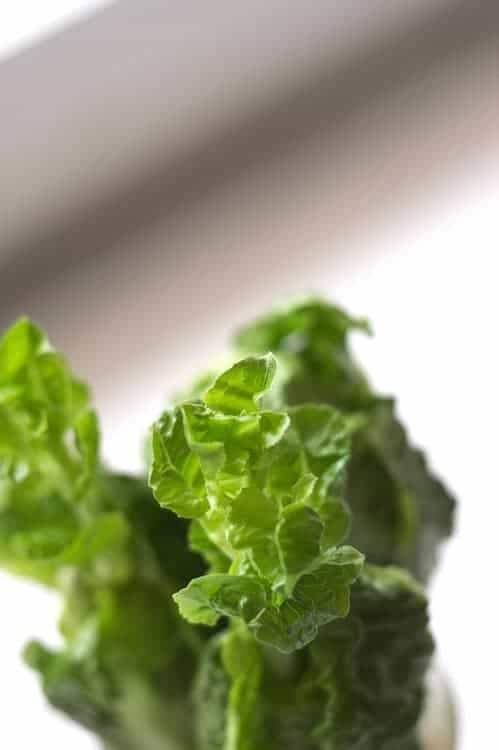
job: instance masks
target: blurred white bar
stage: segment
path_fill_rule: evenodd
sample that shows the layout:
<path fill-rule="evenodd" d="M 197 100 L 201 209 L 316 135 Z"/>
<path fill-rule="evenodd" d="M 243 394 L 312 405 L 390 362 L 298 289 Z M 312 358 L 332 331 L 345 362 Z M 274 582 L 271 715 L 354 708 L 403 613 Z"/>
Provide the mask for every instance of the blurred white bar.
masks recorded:
<path fill-rule="evenodd" d="M 287 0 L 254 0 L 250 4 L 224 0 L 201 3 L 191 0 L 131 0 L 119 2 L 70 29 L 0 65 L 0 93 L 2 120 L 0 135 L 1 195 L 0 232 L 0 261 L 48 231 L 151 172 L 161 163 L 175 162 L 206 147 L 221 134 L 271 109 L 293 89 L 300 89 L 326 70 L 330 72 L 366 53 L 370 46 L 409 32 L 414 25 L 455 4 L 449 0 L 371 0 L 361 6 L 348 0 L 314 0 L 313 4 Z"/>
<path fill-rule="evenodd" d="M 91 382 L 107 426 L 115 428 L 105 446 L 112 458 L 125 455 L 125 466 L 135 465 L 128 435 L 141 431 L 162 407 L 163 399 L 216 354 L 234 328 L 275 303 L 312 290 L 337 288 L 345 277 L 358 277 L 358 284 L 371 290 L 365 302 L 359 298 L 356 312 L 369 314 L 378 289 L 384 288 L 374 266 L 377 244 L 400 224 L 416 221 L 424 228 L 426 212 L 435 211 L 443 197 L 461 189 L 470 179 L 480 181 L 486 171 L 499 171 L 499 69 L 499 46 L 494 38 L 476 48 L 449 57 L 414 78 L 391 87 L 331 126 L 327 119 L 298 141 L 293 148 L 256 162 L 251 167 L 168 211 L 163 210 L 161 182 L 158 187 L 159 197 L 146 191 L 146 203 L 157 203 L 148 217 L 148 205 L 140 210 L 142 221 L 128 226 L 127 216 L 142 199 L 132 194 L 113 218 L 120 231 L 102 238 L 100 228 L 80 239 L 70 227 L 59 242 L 68 249 L 74 243 L 90 254 L 88 262 L 55 263 L 48 276 L 35 276 L 33 284 L 21 273 L 14 294 L 0 310 L 5 326 L 17 314 L 28 313 L 48 329 L 54 342 L 67 354 L 76 371 Z M 442 305 L 447 295 L 446 280 L 442 282 Z M 136 403 L 141 416 L 137 417 L 131 406 Z M 401 241 L 398 246 L 402 257 L 406 249 Z M 121 386 L 131 394 L 124 400 Z"/>
<path fill-rule="evenodd" d="M 44 0 L 43 4 L 36 0 L 16 0 L 15 3 L 4 4 L 0 11 L 0 61 L 6 57 L 19 52 L 29 44 L 32 44 L 46 36 L 62 30 L 68 25 L 73 23 L 106 4 L 105 0 Z"/>

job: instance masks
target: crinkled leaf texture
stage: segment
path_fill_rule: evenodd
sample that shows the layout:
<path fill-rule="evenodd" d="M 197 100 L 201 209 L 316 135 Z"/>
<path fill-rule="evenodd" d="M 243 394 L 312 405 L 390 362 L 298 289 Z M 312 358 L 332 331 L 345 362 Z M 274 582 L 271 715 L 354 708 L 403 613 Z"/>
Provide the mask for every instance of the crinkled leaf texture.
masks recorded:
<path fill-rule="evenodd" d="M 420 747 L 417 728 L 424 701 L 424 680 L 434 647 L 428 627 L 427 601 L 423 591 L 409 574 L 399 568 L 366 566 L 357 584 L 353 587 L 351 612 L 345 620 L 336 622 L 320 633 L 311 649 L 312 667 L 309 674 L 307 689 L 321 691 L 322 723 L 315 729 L 320 750 L 333 747 L 337 750 L 415 750 Z"/>
<path fill-rule="evenodd" d="M 350 330 L 368 331 L 368 325 L 325 303 L 312 301 L 264 319 L 241 334 L 238 345 L 249 355 L 219 376 L 198 379 L 193 396 L 164 413 L 152 429 L 150 484 L 159 505 L 143 480 L 111 474 L 100 462 L 98 425 L 86 387 L 75 378 L 39 329 L 26 319 L 19 320 L 0 341 L 0 566 L 58 589 L 64 603 L 60 624 L 63 646 L 55 652 L 34 641 L 26 647 L 25 658 L 39 672 L 50 703 L 96 733 L 109 750 L 420 750 L 416 730 L 424 697 L 424 674 L 434 646 L 428 630 L 426 598 L 410 573 L 388 565 L 399 563 L 423 581 L 431 572 L 438 544 L 451 530 L 453 499 L 428 469 L 423 454 L 412 447 L 394 413 L 393 402 L 375 394 L 347 347 Z"/>
<path fill-rule="evenodd" d="M 149 482 L 159 503 L 183 517 L 196 519 L 191 537 L 195 548 L 203 553 L 214 571 L 194 580 L 174 597 L 182 614 L 190 623 L 215 625 L 221 616 L 241 619 L 258 640 L 286 653 L 301 648 L 314 639 L 321 626 L 348 613 L 349 589 L 361 569 L 363 558 L 353 547 L 340 546 L 349 529 L 349 515 L 341 496 L 349 445 L 347 427 L 337 411 L 330 406 L 308 405 L 297 406 L 286 412 L 261 408 L 259 402 L 271 387 L 276 365 L 273 355 L 243 359 L 221 375 L 207 391 L 203 400 L 186 401 L 163 415 L 153 428 L 153 458 Z"/>
<path fill-rule="evenodd" d="M 423 453 L 410 444 L 405 431 L 395 414 L 393 400 L 381 397 L 375 393 L 350 352 L 349 335 L 358 331 L 370 333 L 369 324 L 364 320 L 352 318 L 339 308 L 319 300 L 312 299 L 283 311 L 278 311 L 250 325 L 237 335 L 236 344 L 240 351 L 255 354 L 271 350 L 277 355 L 280 364 L 278 382 L 272 401 L 281 405 L 309 402 L 333 405 L 341 411 L 352 430 L 351 459 L 348 469 L 346 497 L 352 512 L 352 527 L 349 541 L 363 552 L 369 561 L 380 564 L 396 564 L 408 568 L 419 580 L 426 581 L 434 568 L 440 543 L 452 532 L 455 500 L 429 469 Z"/>
<path fill-rule="evenodd" d="M 427 601 L 419 585 L 401 569 L 366 566 L 352 587 L 350 612 L 346 618 L 336 620 L 323 627 L 307 649 L 276 659 L 276 652 L 257 644 L 237 625 L 211 640 L 201 662 L 195 690 L 197 749 L 202 750 L 358 750 L 420 750 L 417 728 L 424 700 L 424 676 L 433 652 L 433 642 L 428 629 Z"/>

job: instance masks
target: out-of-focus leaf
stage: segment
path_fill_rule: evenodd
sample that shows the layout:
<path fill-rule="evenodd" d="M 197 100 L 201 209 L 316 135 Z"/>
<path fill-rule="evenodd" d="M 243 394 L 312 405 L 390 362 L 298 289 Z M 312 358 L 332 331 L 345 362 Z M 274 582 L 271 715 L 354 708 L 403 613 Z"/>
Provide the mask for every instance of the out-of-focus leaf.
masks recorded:
<path fill-rule="evenodd" d="M 433 642 L 428 629 L 427 601 L 421 587 L 402 569 L 367 566 L 352 587 L 350 612 L 345 617 L 325 624 L 305 650 L 276 658 L 276 652 L 254 642 L 247 631 L 233 623 L 229 629 L 211 640 L 202 658 L 195 696 L 197 749 L 224 750 L 228 748 L 310 750 L 420 750 L 417 727 L 423 704 L 425 674 L 433 652 Z M 304 605 L 328 600 L 330 588 L 325 578 L 319 575 L 313 580 L 301 579 Z M 342 554 L 347 569 L 353 552 L 346 552 Z M 318 586 L 323 593 L 305 591 Z"/>
<path fill-rule="evenodd" d="M 99 465 L 99 434 L 96 416 L 90 406 L 88 389 L 70 373 L 62 357 L 51 349 L 43 333 L 27 319 L 21 319 L 9 329 L 0 342 L 0 563 L 11 570 L 53 584 L 58 567 L 67 564 L 70 550 L 88 527 L 88 515 L 84 509 L 84 496 L 91 492 L 97 478 Z"/>
<path fill-rule="evenodd" d="M 392 748 L 399 750 L 420 750 L 417 728 L 423 705 L 425 674 L 433 652 L 433 641 L 428 629 L 427 601 L 423 591 L 406 572 L 395 568 L 376 568 L 368 565 L 353 588 L 350 614 L 343 620 L 338 620 L 325 627 L 311 646 L 312 665 L 303 691 L 310 691 L 322 705 L 322 721 L 315 729 L 318 745 L 323 750 L 333 747 L 338 750 L 376 750 Z"/>
<path fill-rule="evenodd" d="M 262 680 L 263 676 L 263 657 L 261 649 L 250 634 L 243 628 L 236 626 L 224 633 L 211 639 L 204 650 L 195 684 L 194 699 L 196 723 L 195 731 L 196 749 L 201 750 L 269 750 L 275 746 L 264 730 L 265 706 L 263 702 Z"/>
<path fill-rule="evenodd" d="M 380 564 L 398 564 L 408 568 L 421 580 L 426 581 L 433 570 L 440 544 L 452 531 L 455 501 L 444 486 L 429 469 L 423 453 L 409 443 L 405 430 L 395 415 L 393 401 L 379 396 L 373 389 L 351 353 L 349 339 L 350 333 L 371 331 L 365 320 L 352 318 L 339 308 L 318 300 L 310 300 L 284 311 L 278 311 L 243 329 L 235 339 L 241 352 L 255 354 L 271 349 L 276 354 L 280 364 L 277 384 L 269 398 L 272 404 L 302 404 L 308 402 L 333 405 L 344 415 L 346 425 L 353 436 L 345 493 L 352 512 L 351 542 L 362 550 L 370 561 Z M 312 422 L 320 451 L 320 436 L 317 431 L 318 421 L 314 418 Z"/>
<path fill-rule="evenodd" d="M 99 735 L 109 750 L 164 750 L 165 742 L 171 750 L 186 750 L 193 743 L 190 728 L 190 690 L 203 638 L 180 618 L 170 594 L 204 571 L 201 559 L 187 548 L 187 523 L 159 507 L 144 481 L 110 474 L 100 463 L 98 421 L 91 407 L 88 388 L 71 374 L 61 355 L 52 350 L 44 334 L 29 321 L 23 318 L 7 332 L 0 342 L 0 565 L 12 572 L 32 578 L 59 590 L 65 600 L 60 624 L 63 646 L 56 653 L 34 642 L 26 650 L 27 661 L 40 672 L 47 697 L 53 705 Z"/>

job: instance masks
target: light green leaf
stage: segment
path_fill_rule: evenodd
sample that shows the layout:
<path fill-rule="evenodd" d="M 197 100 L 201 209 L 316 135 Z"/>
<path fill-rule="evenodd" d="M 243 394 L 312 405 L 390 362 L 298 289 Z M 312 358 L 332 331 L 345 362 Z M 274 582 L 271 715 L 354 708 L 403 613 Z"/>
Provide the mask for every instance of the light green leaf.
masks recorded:
<path fill-rule="evenodd" d="M 258 357 L 250 357 L 236 364 L 220 376 L 205 394 L 204 399 L 207 406 L 214 410 L 227 414 L 238 414 L 245 411 L 250 412 L 257 410 L 259 398 L 270 388 L 276 369 L 276 361 L 271 353 Z"/>
<path fill-rule="evenodd" d="M 349 513 L 340 496 L 349 446 L 347 427 L 337 411 L 327 406 L 304 405 L 285 412 L 258 408 L 257 398 L 269 388 L 275 371 L 272 357 L 244 359 L 218 378 L 205 401 L 184 402 L 163 416 L 153 429 L 151 486 L 159 502 L 184 517 L 197 519 L 192 540 L 213 566 L 213 573 L 227 572 L 231 575 L 209 575 L 195 580 L 175 596 L 181 614 L 192 623 L 215 624 L 221 615 L 242 619 L 258 639 L 284 652 L 305 646 L 323 622 L 347 614 L 348 587 L 355 577 L 334 577 L 329 568 L 339 564 L 334 555 L 349 528 Z M 333 586 L 328 606 L 321 612 L 311 601 L 302 602 L 300 579 L 320 569 Z M 230 406 L 225 402 L 228 393 Z"/>
<path fill-rule="evenodd" d="M 0 342 L 0 383 L 5 383 L 12 379 L 34 358 L 42 352 L 46 344 L 46 340 L 42 332 L 28 318 L 21 318 L 6 332 Z"/>
<path fill-rule="evenodd" d="M 321 554 L 320 544 L 324 529 L 324 526 L 316 512 L 301 503 L 297 503 L 286 507 L 283 511 L 281 520 L 277 528 L 277 538 L 284 568 L 289 579 L 293 580 L 295 576 L 302 574 L 314 566 L 320 558 Z"/>
<path fill-rule="evenodd" d="M 210 574 L 191 581 L 188 586 L 175 594 L 174 599 L 177 603 L 182 616 L 192 623 L 198 624 L 214 625 L 221 616 L 240 617 L 248 622 L 252 621 L 265 606 L 267 599 L 267 594 L 263 580 L 255 576 L 238 576 L 232 575 Z"/>

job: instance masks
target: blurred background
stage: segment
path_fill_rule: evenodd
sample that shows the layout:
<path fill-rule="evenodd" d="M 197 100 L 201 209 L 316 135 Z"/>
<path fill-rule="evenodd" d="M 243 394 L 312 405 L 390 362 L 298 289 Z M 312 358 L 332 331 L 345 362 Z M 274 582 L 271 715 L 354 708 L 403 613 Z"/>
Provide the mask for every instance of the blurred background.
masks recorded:
<path fill-rule="evenodd" d="M 81 376 L 90 380 L 103 421 L 105 454 L 114 466 L 129 470 L 140 468 L 140 435 L 156 415 L 168 394 L 224 347 L 231 329 L 272 305 L 306 292 L 320 292 L 373 321 L 376 339 L 358 342 L 358 352 L 380 389 L 396 394 L 415 441 L 428 448 L 434 466 L 461 499 L 457 536 L 448 545 L 433 591 L 433 619 L 441 660 L 454 685 L 461 715 L 460 750 L 492 747 L 495 741 L 498 615 L 493 582 L 498 511 L 495 471 L 499 365 L 497 356 L 499 211 L 499 5 L 493 0 L 372 0 L 368 3 L 279 0 L 194 2 L 190 0 L 101 2 L 17 1 L 0 9 L 0 327 L 27 313 L 44 326 Z M 43 747 L 92 750 L 94 739 L 46 708 L 33 675 L 19 662 L 20 645 L 34 634 L 53 642 L 58 605 L 45 591 L 1 575 L 0 657 L 3 704 L 0 744 L 10 750 L 24 750 L 43 737 Z"/>

